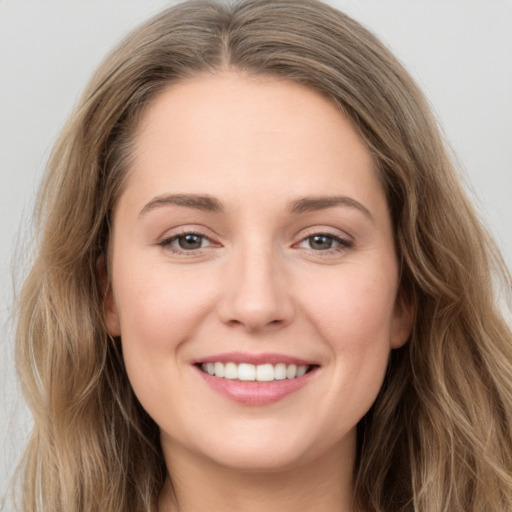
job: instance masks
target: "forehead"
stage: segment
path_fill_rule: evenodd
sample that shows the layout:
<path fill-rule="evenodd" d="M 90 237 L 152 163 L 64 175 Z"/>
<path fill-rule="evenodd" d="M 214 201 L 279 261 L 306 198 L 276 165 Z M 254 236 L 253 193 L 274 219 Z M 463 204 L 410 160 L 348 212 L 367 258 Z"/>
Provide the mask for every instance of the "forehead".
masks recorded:
<path fill-rule="evenodd" d="M 277 201 L 285 193 L 301 196 L 320 194 L 352 194 L 361 199 L 370 192 L 382 193 L 375 172 L 374 162 L 364 142 L 351 123 L 334 103 L 312 89 L 300 84 L 267 76 L 250 76 L 235 72 L 226 72 L 216 75 L 205 75 L 170 85 L 154 99 L 144 114 L 136 131 L 134 158 L 128 178 L 139 194 L 148 196 L 163 192 L 204 193 L 235 198 L 249 190 L 253 196 L 273 195 Z"/>

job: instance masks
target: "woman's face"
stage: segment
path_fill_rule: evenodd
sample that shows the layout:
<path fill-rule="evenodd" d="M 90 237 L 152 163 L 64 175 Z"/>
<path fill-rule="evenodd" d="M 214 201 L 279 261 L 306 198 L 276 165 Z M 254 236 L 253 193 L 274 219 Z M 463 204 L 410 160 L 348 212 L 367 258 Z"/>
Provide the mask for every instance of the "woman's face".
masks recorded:
<path fill-rule="evenodd" d="M 353 458 L 356 424 L 371 406 L 382 384 L 390 350 L 404 344 L 410 332 L 410 312 L 397 304 L 398 268 L 388 207 L 367 148 L 350 123 L 331 102 L 305 86 L 268 77 L 248 77 L 234 71 L 187 80 L 171 86 L 157 97 L 145 114 L 137 132 L 134 161 L 125 188 L 117 204 L 113 221 L 111 290 L 107 302 L 107 324 L 112 335 L 120 335 L 129 379 L 140 402 L 160 428 L 164 454 L 180 453 L 233 468 L 264 471 L 293 467 L 328 455 Z"/>

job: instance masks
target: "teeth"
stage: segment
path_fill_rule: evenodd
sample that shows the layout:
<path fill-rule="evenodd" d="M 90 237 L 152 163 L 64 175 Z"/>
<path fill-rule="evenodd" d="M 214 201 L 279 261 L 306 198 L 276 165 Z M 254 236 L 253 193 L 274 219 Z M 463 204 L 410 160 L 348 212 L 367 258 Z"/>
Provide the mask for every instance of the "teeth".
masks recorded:
<path fill-rule="evenodd" d="M 238 378 L 238 372 L 237 365 L 234 363 L 226 363 L 224 371 L 223 376 L 228 379 L 234 379 Z M 218 364 L 223 365 L 220 363 L 215 363 Z"/>
<path fill-rule="evenodd" d="M 256 380 L 256 367 L 251 364 L 242 363 L 238 365 L 238 376 L 234 376 L 234 378 L 238 378 L 239 380 L 246 381 L 252 381 Z"/>
<path fill-rule="evenodd" d="M 225 367 L 223 363 L 217 362 L 215 363 L 214 364 L 214 368 L 215 376 L 222 377 L 224 377 L 225 371 Z"/>
<path fill-rule="evenodd" d="M 261 381 L 267 382 L 272 380 L 273 382 L 275 373 L 273 365 L 269 364 L 264 364 L 262 365 L 258 365 L 256 368 L 256 380 Z"/>
<path fill-rule="evenodd" d="M 231 362 L 226 363 L 216 362 L 214 363 L 202 363 L 201 368 L 204 372 L 217 377 L 233 380 L 267 382 L 278 380 L 292 379 L 302 377 L 309 370 L 309 365 L 302 365 L 298 366 L 294 364 L 287 365 L 283 363 L 279 363 L 275 365 L 269 364 L 256 365 L 245 363 L 238 364 Z"/>
<path fill-rule="evenodd" d="M 297 371 L 297 366 L 294 364 L 290 364 L 292 365 L 287 366 L 286 371 L 286 378 L 291 379 L 296 377 Z"/>
<path fill-rule="evenodd" d="M 306 366 L 298 366 L 297 371 L 296 378 L 303 376 L 305 374 L 307 369 Z"/>
<path fill-rule="evenodd" d="M 287 378 L 287 368 L 286 364 L 282 363 L 281 363 L 274 365 L 274 379 L 277 380 L 283 380 Z M 290 373 L 292 379 L 294 377 L 293 376 L 291 372 Z"/>

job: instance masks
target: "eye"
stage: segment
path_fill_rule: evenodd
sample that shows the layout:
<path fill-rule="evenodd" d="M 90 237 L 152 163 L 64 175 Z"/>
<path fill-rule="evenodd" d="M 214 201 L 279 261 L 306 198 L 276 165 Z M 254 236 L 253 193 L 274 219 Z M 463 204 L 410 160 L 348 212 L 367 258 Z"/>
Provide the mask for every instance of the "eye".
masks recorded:
<path fill-rule="evenodd" d="M 180 248 L 186 250 L 193 250 L 201 248 L 203 245 L 204 240 L 205 240 L 203 236 L 191 233 L 189 234 L 181 235 L 175 240 Z"/>
<path fill-rule="evenodd" d="M 214 244 L 205 236 L 199 233 L 188 232 L 175 235 L 162 241 L 159 245 L 173 252 L 195 252 L 210 246 Z"/>
<path fill-rule="evenodd" d="M 340 237 L 329 233 L 315 233 L 303 239 L 297 246 L 315 251 L 322 252 L 333 252 L 345 250 L 353 245 L 352 241 Z"/>
<path fill-rule="evenodd" d="M 315 250 L 324 250 L 331 249 L 334 243 L 335 243 L 334 239 L 330 236 L 320 234 L 316 235 L 313 235 L 307 238 L 307 241 L 310 247 Z"/>

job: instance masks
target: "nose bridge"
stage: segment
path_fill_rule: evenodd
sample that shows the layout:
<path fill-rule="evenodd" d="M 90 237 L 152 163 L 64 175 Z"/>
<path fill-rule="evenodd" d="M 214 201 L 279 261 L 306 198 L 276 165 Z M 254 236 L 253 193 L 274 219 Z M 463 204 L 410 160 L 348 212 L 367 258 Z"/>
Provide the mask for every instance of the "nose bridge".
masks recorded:
<path fill-rule="evenodd" d="M 222 309 L 223 321 L 232 324 L 243 325 L 247 330 L 254 331 L 270 326 L 284 325 L 288 323 L 293 315 L 293 309 L 286 280 L 286 274 L 283 264 L 282 258 L 270 240 L 265 240 L 254 235 L 234 249 L 227 271 Z"/>

